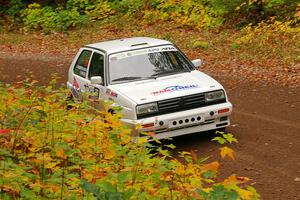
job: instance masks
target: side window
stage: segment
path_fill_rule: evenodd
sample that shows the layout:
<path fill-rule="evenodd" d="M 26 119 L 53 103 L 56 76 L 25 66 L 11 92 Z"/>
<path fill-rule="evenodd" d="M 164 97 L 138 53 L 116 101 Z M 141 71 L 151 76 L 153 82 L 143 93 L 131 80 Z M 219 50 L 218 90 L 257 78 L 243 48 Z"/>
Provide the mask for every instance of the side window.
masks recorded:
<path fill-rule="evenodd" d="M 96 53 L 94 53 L 92 57 L 92 58 L 89 70 L 88 76 L 89 80 L 92 76 L 102 76 L 100 77 L 104 78 L 104 56 L 100 54 Z"/>
<path fill-rule="evenodd" d="M 92 52 L 87 50 L 84 50 L 80 55 L 77 61 L 73 70 L 73 71 L 75 74 L 80 76 L 84 78 L 86 77 L 87 71 L 88 66 L 89 62 Z"/>

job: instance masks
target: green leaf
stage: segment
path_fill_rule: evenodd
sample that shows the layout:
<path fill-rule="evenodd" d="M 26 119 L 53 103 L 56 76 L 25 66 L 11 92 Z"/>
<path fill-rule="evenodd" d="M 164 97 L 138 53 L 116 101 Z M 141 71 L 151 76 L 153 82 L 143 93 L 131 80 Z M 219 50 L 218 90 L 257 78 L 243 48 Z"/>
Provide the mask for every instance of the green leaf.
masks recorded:
<path fill-rule="evenodd" d="M 131 188 L 132 189 L 129 189 L 125 192 L 123 194 L 124 199 L 131 199 L 131 198 L 134 194 L 136 192 L 135 189 Z"/>
<path fill-rule="evenodd" d="M 35 199 L 36 198 L 36 194 L 32 191 L 28 189 L 24 188 L 22 188 L 21 191 L 21 195 L 22 199 Z"/>
<path fill-rule="evenodd" d="M 209 194 L 209 200 L 218 200 L 222 199 L 231 200 L 237 200 L 239 197 L 238 193 L 234 191 L 231 191 L 226 188 L 222 185 L 215 185 L 214 184 L 213 189 Z"/>
<path fill-rule="evenodd" d="M 101 182 L 97 183 L 98 186 L 106 192 L 111 192 L 112 193 L 116 192 L 116 190 L 114 186 L 109 182 Z"/>
<path fill-rule="evenodd" d="M 210 157 L 205 157 L 203 158 L 198 158 L 197 160 L 197 164 L 201 164 L 208 160 Z"/>
<path fill-rule="evenodd" d="M 215 177 L 215 173 L 213 173 L 213 172 L 209 170 L 210 171 L 208 171 L 204 173 L 203 172 L 203 177 L 206 179 L 210 179 Z"/>
<path fill-rule="evenodd" d="M 100 189 L 97 185 L 89 183 L 89 182 L 83 179 L 81 181 L 81 187 L 88 192 L 93 194 L 93 195 L 97 197 L 97 199 L 101 199 L 101 196 Z"/>
<path fill-rule="evenodd" d="M 164 150 L 160 148 L 156 149 L 158 150 L 158 152 L 164 156 L 169 157 L 171 157 L 170 152 L 168 150 Z"/>
<path fill-rule="evenodd" d="M 223 134 L 223 136 L 229 143 L 236 142 L 237 144 L 237 140 L 238 139 L 234 138 L 233 134 L 229 133 L 225 134 Z"/>
<path fill-rule="evenodd" d="M 226 140 L 224 138 L 220 137 L 216 137 L 212 139 L 212 141 L 216 141 L 220 144 L 225 144 L 226 142 Z"/>
<path fill-rule="evenodd" d="M 105 196 L 107 200 L 123 200 L 122 193 L 117 192 L 111 193 L 112 192 L 107 192 L 105 195 Z"/>
<path fill-rule="evenodd" d="M 122 182 L 122 183 L 126 181 L 130 178 L 130 172 L 124 171 L 126 172 L 120 172 L 117 177 L 118 181 Z"/>
<path fill-rule="evenodd" d="M 78 178 L 80 176 L 77 174 L 66 174 L 65 177 L 66 178 L 68 179 L 73 178 Z"/>
<path fill-rule="evenodd" d="M 8 151 L 4 149 L 1 148 L 0 151 L 0 155 L 6 157 L 12 157 L 12 154 Z"/>
<path fill-rule="evenodd" d="M 172 149 L 175 149 L 177 147 L 175 145 L 171 144 L 167 145 L 164 146 Z"/>
<path fill-rule="evenodd" d="M 11 197 L 7 194 L 1 191 L 0 192 L 1 199 L 6 200 L 11 200 Z"/>

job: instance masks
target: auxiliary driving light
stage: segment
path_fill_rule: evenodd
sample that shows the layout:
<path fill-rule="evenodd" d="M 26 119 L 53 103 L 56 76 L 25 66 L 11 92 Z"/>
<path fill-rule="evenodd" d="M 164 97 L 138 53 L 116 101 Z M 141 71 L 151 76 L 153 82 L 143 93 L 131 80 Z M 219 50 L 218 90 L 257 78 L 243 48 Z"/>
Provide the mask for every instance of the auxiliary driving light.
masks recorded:
<path fill-rule="evenodd" d="M 224 113 L 229 112 L 229 108 L 225 108 L 225 109 L 218 110 L 218 114 L 220 114 Z"/>
<path fill-rule="evenodd" d="M 150 123 L 148 124 L 143 124 L 142 127 L 145 128 L 153 127 L 154 125 L 154 123 Z"/>

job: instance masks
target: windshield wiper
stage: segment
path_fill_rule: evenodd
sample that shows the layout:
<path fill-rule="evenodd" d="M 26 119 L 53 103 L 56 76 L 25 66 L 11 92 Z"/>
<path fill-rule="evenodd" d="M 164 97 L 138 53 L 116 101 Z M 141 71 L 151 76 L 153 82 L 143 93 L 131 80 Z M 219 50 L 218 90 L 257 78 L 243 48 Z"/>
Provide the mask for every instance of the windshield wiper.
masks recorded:
<path fill-rule="evenodd" d="M 122 78 L 118 78 L 111 81 L 118 81 L 131 80 L 140 79 L 143 77 L 120 77 Z"/>
<path fill-rule="evenodd" d="M 183 70 L 169 71 L 165 71 L 156 73 L 151 75 L 153 77 L 157 77 L 159 75 L 169 75 L 176 74 L 182 72 L 188 72 L 190 71 L 185 69 Z"/>
<path fill-rule="evenodd" d="M 151 79 L 155 79 L 158 77 L 154 76 L 149 76 L 151 77 L 123 77 L 112 80 L 113 81 L 119 81 L 134 80 L 138 80 Z"/>

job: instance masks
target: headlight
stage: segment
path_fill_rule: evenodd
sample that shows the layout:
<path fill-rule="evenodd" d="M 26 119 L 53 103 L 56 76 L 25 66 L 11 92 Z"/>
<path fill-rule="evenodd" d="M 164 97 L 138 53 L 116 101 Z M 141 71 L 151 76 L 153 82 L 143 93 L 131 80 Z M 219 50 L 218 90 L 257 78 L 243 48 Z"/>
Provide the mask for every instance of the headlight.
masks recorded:
<path fill-rule="evenodd" d="M 150 104 L 139 105 L 136 107 L 137 115 L 144 115 L 150 113 L 156 112 L 158 111 L 158 107 L 157 103 L 148 103 Z"/>
<path fill-rule="evenodd" d="M 225 99 L 225 95 L 223 91 L 224 90 L 219 90 L 217 91 L 216 91 L 205 93 L 205 101 L 208 102 L 217 101 L 223 99 Z"/>

